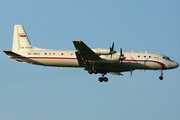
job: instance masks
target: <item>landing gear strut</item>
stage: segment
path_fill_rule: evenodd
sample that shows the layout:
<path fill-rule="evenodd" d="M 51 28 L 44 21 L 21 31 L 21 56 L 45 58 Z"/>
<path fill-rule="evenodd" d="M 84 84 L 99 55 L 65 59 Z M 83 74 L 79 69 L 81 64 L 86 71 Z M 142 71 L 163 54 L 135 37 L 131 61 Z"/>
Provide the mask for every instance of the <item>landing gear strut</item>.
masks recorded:
<path fill-rule="evenodd" d="M 102 77 L 99 77 L 98 81 L 99 79 L 99 82 L 104 82 L 102 81 L 107 82 L 108 82 L 108 78 L 107 77 L 103 77 L 108 73 L 106 72 L 104 72 L 102 73 L 95 68 L 95 66 L 94 64 L 91 68 L 91 69 L 88 70 L 89 75 L 90 74 L 91 74 L 95 73 L 93 74 L 101 73 L 102 75 Z"/>
<path fill-rule="evenodd" d="M 92 68 L 88 70 L 88 73 L 91 74 L 93 73 L 96 74 L 98 73 L 98 71 L 95 66 L 95 64 L 94 64 L 90 67 Z"/>
<path fill-rule="evenodd" d="M 162 70 L 160 70 L 161 72 L 161 76 L 158 78 L 161 80 L 163 80 L 163 74 Z"/>
<path fill-rule="evenodd" d="M 101 78 L 100 76 L 98 80 L 100 81 L 98 82 L 104 82 L 102 81 L 107 82 L 108 82 L 108 78 L 103 76 L 107 73 L 103 73 Z"/>

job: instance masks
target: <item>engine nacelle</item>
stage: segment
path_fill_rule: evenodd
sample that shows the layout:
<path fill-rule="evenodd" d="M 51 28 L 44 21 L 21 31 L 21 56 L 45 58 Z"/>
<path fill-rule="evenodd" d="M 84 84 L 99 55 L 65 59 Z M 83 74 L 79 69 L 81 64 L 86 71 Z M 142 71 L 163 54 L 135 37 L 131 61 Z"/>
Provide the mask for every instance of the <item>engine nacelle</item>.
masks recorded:
<path fill-rule="evenodd" d="M 110 54 L 110 49 L 105 49 L 100 48 L 96 49 L 91 49 L 96 53 L 102 55 L 108 55 L 116 53 L 116 51 L 111 51 L 111 52 Z"/>
<path fill-rule="evenodd" d="M 121 60 L 127 59 L 125 58 L 127 57 L 116 55 L 112 55 L 114 56 L 108 55 L 102 55 L 100 56 L 101 60 L 97 60 L 93 61 L 96 63 L 100 63 L 103 64 L 101 63 L 107 64 L 107 63 L 111 64 L 112 63 L 113 64 L 123 62 Z"/>
<path fill-rule="evenodd" d="M 110 64 L 119 63 L 119 60 L 111 60 L 104 59 L 100 60 L 96 60 L 93 62 L 97 63 L 99 63 L 104 64 L 102 63 L 106 64 Z"/>

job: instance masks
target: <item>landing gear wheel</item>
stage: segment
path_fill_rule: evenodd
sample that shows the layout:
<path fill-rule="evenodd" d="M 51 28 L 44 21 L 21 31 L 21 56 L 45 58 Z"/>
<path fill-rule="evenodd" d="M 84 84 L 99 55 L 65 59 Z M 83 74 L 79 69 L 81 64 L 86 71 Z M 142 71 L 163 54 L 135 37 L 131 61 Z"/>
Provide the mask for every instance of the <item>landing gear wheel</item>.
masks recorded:
<path fill-rule="evenodd" d="M 94 72 L 92 70 L 88 70 L 88 73 L 91 74 Z"/>
<path fill-rule="evenodd" d="M 108 78 L 106 77 L 99 77 L 99 82 L 104 82 L 102 81 L 107 82 L 108 82 Z"/>
<path fill-rule="evenodd" d="M 94 69 L 93 72 L 95 74 L 99 73 L 98 72 L 98 70 Z"/>
<path fill-rule="evenodd" d="M 104 82 L 108 82 L 108 78 L 106 77 L 104 78 L 103 79 Z"/>
<path fill-rule="evenodd" d="M 103 78 L 101 77 L 99 77 L 99 82 L 103 82 Z"/>
<path fill-rule="evenodd" d="M 160 76 L 159 79 L 162 80 L 163 80 L 163 76 Z"/>

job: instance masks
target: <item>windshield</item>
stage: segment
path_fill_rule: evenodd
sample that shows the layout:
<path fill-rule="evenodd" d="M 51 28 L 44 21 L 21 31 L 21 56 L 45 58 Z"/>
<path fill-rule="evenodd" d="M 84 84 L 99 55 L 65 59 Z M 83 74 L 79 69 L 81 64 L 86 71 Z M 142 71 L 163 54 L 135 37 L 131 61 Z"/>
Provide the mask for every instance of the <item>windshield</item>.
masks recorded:
<path fill-rule="evenodd" d="M 170 60 L 170 58 L 166 56 L 163 56 L 163 59 Z"/>
<path fill-rule="evenodd" d="M 172 61 L 169 57 L 165 56 L 163 56 L 163 60 L 164 59 L 171 61 Z"/>

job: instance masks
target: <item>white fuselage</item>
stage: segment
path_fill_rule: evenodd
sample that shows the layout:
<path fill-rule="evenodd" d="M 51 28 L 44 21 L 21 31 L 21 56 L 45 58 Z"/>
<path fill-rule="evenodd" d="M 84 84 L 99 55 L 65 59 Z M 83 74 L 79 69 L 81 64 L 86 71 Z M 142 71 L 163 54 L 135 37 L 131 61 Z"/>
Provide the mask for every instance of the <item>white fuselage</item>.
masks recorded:
<path fill-rule="evenodd" d="M 161 80 L 163 79 L 163 75 L 162 70 L 172 69 L 177 67 L 180 65 L 179 64 L 169 59 L 169 57 L 160 54 L 150 53 L 144 52 L 146 53 L 138 52 L 122 52 L 122 47 L 119 52 L 114 51 L 114 43 L 111 45 L 113 46 L 108 49 L 103 49 L 99 48 L 95 49 L 90 49 L 85 43 L 80 40 L 77 40 L 73 41 L 74 46 L 76 50 L 55 50 L 43 49 L 35 47 L 31 45 L 28 38 L 23 26 L 18 24 L 19 25 L 14 25 L 14 31 L 13 40 L 12 51 L 8 50 L 4 50 L 5 53 L 11 58 L 21 62 L 44 66 L 63 67 L 81 67 L 88 71 L 89 75 L 90 74 L 94 73 L 95 74 L 99 73 L 103 75 L 99 79 L 100 82 L 104 81 L 107 82 L 108 80 L 104 75 L 108 73 L 112 73 L 116 75 L 123 75 L 119 72 L 131 71 L 131 74 L 134 69 L 151 70 L 160 70 L 162 75 L 158 78 Z"/>
<path fill-rule="evenodd" d="M 19 57 L 11 57 L 14 59 L 25 63 L 29 63 L 33 64 L 46 66 L 63 67 L 86 67 L 84 66 L 80 66 L 76 57 L 75 51 L 67 50 L 48 50 L 44 49 L 46 50 L 36 50 L 20 52 L 15 52 L 23 56 L 25 56 L 25 58 Z M 177 67 L 177 63 L 166 58 L 169 58 L 165 56 L 164 55 L 152 53 L 132 52 L 123 52 L 124 56 L 126 56 L 126 59 L 122 61 L 122 64 L 119 60 L 119 62 L 115 64 L 106 63 L 104 64 L 106 67 L 109 66 L 114 68 L 115 69 L 139 69 L 156 70 L 160 70 L 171 69 Z M 100 57 L 104 60 L 110 61 L 118 58 L 120 53 L 118 52 L 112 55 L 100 55 Z"/>

